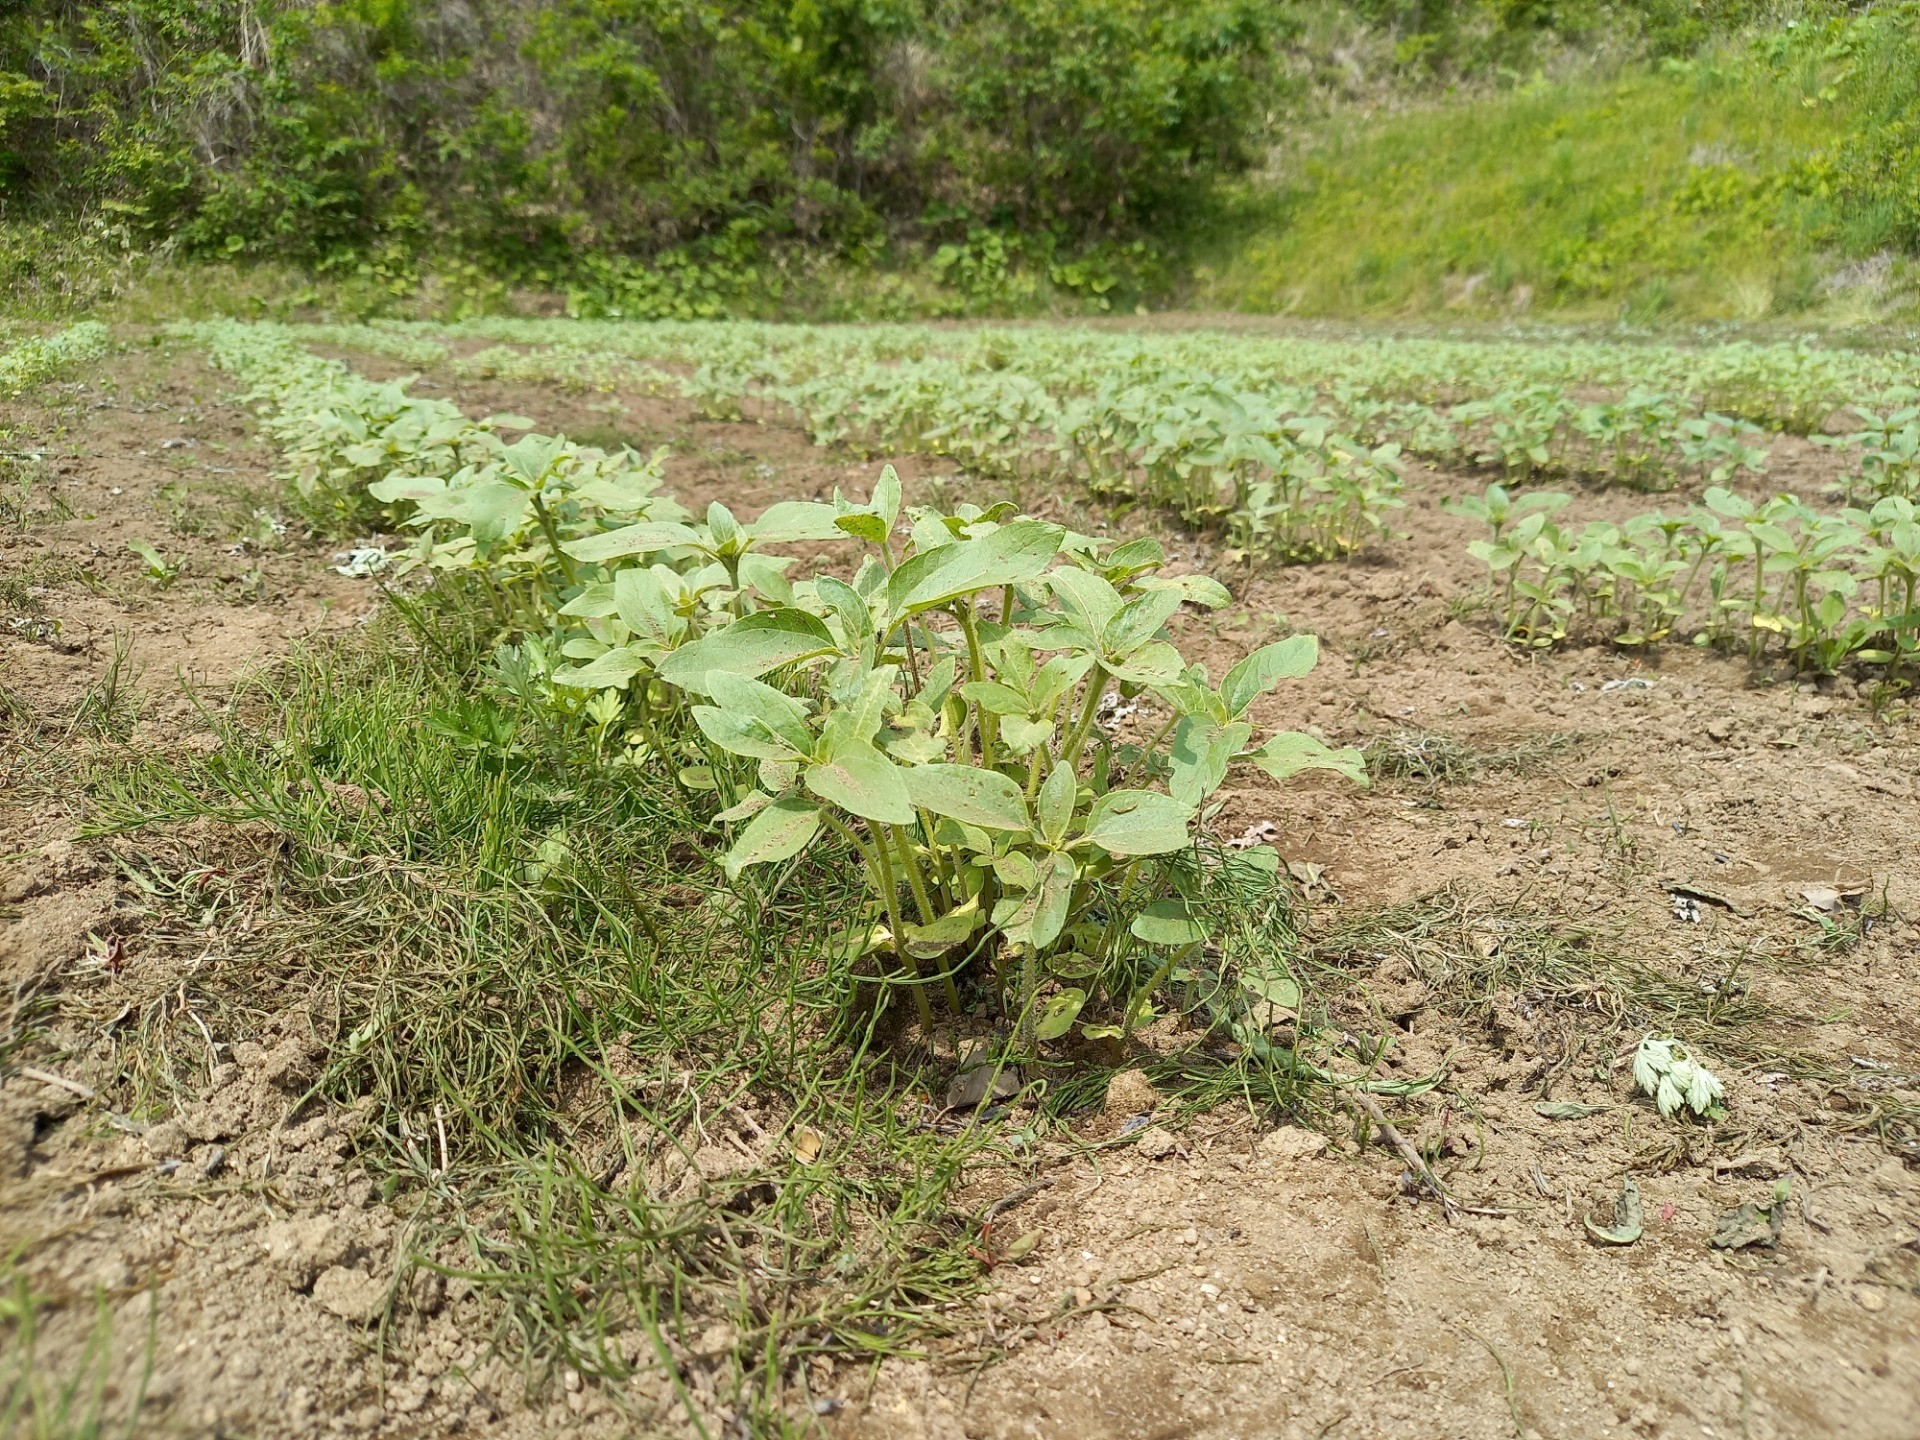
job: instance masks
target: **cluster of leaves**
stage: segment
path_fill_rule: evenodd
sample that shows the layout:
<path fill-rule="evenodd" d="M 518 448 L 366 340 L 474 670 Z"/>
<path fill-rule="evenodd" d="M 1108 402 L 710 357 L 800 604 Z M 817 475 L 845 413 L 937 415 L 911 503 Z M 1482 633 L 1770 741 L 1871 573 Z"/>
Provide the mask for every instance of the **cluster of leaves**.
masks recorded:
<path fill-rule="evenodd" d="M 1857 490 L 1864 490 L 1870 498 L 1897 496 L 1912 500 L 1920 499 L 1920 405 L 1909 404 L 1879 412 L 1861 405 L 1852 407 L 1860 428 L 1841 436 L 1815 435 L 1813 443 L 1853 452 L 1845 483 L 1847 503 L 1855 503 Z"/>
<path fill-rule="evenodd" d="M 1886 496 L 1870 508 L 1822 513 L 1785 494 L 1756 504 L 1717 486 L 1680 516 L 1646 513 L 1621 523 L 1591 522 L 1577 532 L 1561 529 L 1551 518 L 1569 497 L 1540 491 L 1517 497 L 1492 484 L 1482 496 L 1455 501 L 1450 508 L 1485 522 L 1491 535 L 1469 547 L 1492 571 L 1507 637 L 1534 646 L 1550 646 L 1580 630 L 1629 648 L 1656 645 L 1687 623 L 1695 644 L 1730 649 L 1744 645 L 1751 661 L 1760 662 L 1776 644 L 1797 669 L 1827 674 L 1850 662 L 1883 667 L 1890 682 L 1909 682 L 1920 643 L 1920 510 L 1904 496 Z"/>
<path fill-rule="evenodd" d="M 1209 864 L 1276 869 L 1272 851 L 1202 862 L 1195 846 L 1211 795 L 1241 761 L 1281 779 L 1318 767 L 1364 781 L 1361 755 L 1291 732 L 1256 741 L 1250 710 L 1262 695 L 1314 668 L 1318 644 L 1305 635 L 1266 645 L 1214 681 L 1182 657 L 1167 628 L 1184 605 L 1225 605 L 1228 592 L 1205 576 L 1166 577 L 1156 542 L 1110 545 L 998 507 L 903 511 L 899 483 L 889 466 L 868 503 L 781 501 L 746 523 L 717 502 L 697 521 L 656 491 L 658 463 L 533 434 L 505 443 L 511 416 L 476 423 L 307 355 L 280 330 L 221 322 L 191 330 L 219 364 L 247 379 L 272 431 L 290 445 L 297 480 L 339 495 L 356 486 L 421 533 L 406 567 L 472 573 L 495 598 L 505 642 L 494 663 L 501 683 L 568 718 L 612 761 L 668 768 L 687 789 L 714 793 L 735 836 L 722 861 L 731 878 L 759 866 L 790 866 L 814 843 L 833 836 L 862 859 L 873 911 L 849 919 L 848 946 L 894 957 L 880 980 L 908 988 L 930 1022 L 934 985 L 958 1008 L 963 985 L 991 990 L 1028 1042 L 1128 1032 L 1169 978 L 1188 979 L 1205 966 L 1211 922 L 1195 900 Z M 1279 956 L 1237 975 L 1228 1014 L 1291 1009 L 1298 991 Z M 1163 719 L 1150 735 L 1128 736 L 1115 714 L 1145 699 Z M 798 579 L 790 546 L 829 551 Z"/>
<path fill-rule="evenodd" d="M 72 368 L 94 362 L 106 354 L 109 334 L 104 325 L 94 322 L 82 322 L 48 336 L 28 336 L 17 339 L 0 352 L 0 396 L 13 396 L 30 386 Z"/>
<path fill-rule="evenodd" d="M 1650 1034 L 1643 1038 L 1633 1058 L 1632 1072 L 1636 1083 L 1645 1094 L 1654 1098 L 1661 1115 L 1668 1118 L 1686 1108 L 1701 1117 L 1719 1119 L 1725 1117 L 1723 1084 L 1678 1041 Z"/>

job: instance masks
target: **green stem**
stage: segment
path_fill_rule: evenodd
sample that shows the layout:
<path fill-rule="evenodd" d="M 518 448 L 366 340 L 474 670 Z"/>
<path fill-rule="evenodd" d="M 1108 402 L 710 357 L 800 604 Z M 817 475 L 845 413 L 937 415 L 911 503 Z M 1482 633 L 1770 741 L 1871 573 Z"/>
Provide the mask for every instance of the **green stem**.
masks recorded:
<path fill-rule="evenodd" d="M 969 595 L 956 610 L 968 647 L 970 678 L 975 681 L 983 681 L 986 677 L 986 669 L 980 645 L 973 598 Z M 971 714 L 980 737 L 980 765 L 984 768 L 993 768 L 995 743 L 997 736 L 997 718 L 976 703 L 972 708 Z"/>
<path fill-rule="evenodd" d="M 539 492 L 535 490 L 531 494 L 530 498 L 540 524 L 556 559 L 571 585 L 580 583 L 575 561 L 561 549 L 561 544 L 556 528 Z"/>
<path fill-rule="evenodd" d="M 1094 724 L 1100 700 L 1105 691 L 1107 678 L 1106 671 L 1097 664 L 1089 677 L 1081 711 L 1074 729 L 1059 756 L 1058 763 L 1071 768 L 1075 766 L 1084 743 Z"/>
<path fill-rule="evenodd" d="M 931 925 L 936 917 L 936 911 L 911 839 L 904 828 L 898 825 L 889 827 L 895 843 L 899 848 L 902 865 L 923 925 Z M 949 1005 L 956 1015 L 962 1013 L 963 1008 L 951 973 L 943 973 L 942 982 Z"/>
<path fill-rule="evenodd" d="M 1139 763 L 1145 764 L 1183 717 L 1176 713 L 1168 719 L 1148 742 L 1141 752 Z"/>
<path fill-rule="evenodd" d="M 905 928 L 898 906 L 897 887 L 884 843 L 877 843 L 870 849 L 851 828 L 830 813 L 822 810 L 822 819 L 857 849 L 877 881 L 888 917 L 896 955 L 903 971 L 911 974 L 917 982 L 920 977 L 919 966 L 906 949 Z M 934 1024 L 932 1009 L 922 984 L 910 984 L 925 1032 L 930 1035 Z"/>
<path fill-rule="evenodd" d="M 1130 1000 L 1123 1021 L 1123 1040 L 1130 1038 L 1139 1014 L 1154 992 L 1167 977 L 1179 957 L 1194 947 L 1190 946 L 1170 953 L 1149 979 L 1145 986 Z"/>

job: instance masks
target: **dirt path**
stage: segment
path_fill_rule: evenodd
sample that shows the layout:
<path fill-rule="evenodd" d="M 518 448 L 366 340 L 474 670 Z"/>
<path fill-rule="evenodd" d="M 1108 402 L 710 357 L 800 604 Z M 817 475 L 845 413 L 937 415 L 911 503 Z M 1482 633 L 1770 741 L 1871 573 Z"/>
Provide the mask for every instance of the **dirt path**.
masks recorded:
<path fill-rule="evenodd" d="M 1283 688 L 1254 718 L 1374 746 L 1392 773 L 1366 793 L 1323 781 L 1226 790 L 1219 833 L 1271 838 L 1298 869 L 1310 938 L 1342 1022 L 1384 1049 L 1378 1071 L 1411 1078 L 1447 1066 L 1446 1086 L 1393 1108 L 1469 1209 L 1450 1223 L 1349 1116 L 1321 1135 L 1225 1107 L 1185 1128 L 1077 1158 L 1058 1145 L 976 1182 L 979 1204 L 1039 1184 L 994 1230 L 1039 1237 L 1025 1262 L 1002 1266 L 930 1362 L 813 1371 L 824 1427 L 846 1436 L 1425 1436 L 1910 1437 L 1920 1410 L 1920 1053 L 1915 840 L 1920 747 L 1905 707 L 1878 712 L 1851 686 L 1751 685 L 1745 666 L 1673 647 L 1653 665 L 1593 650 L 1524 658 L 1456 603 L 1480 578 L 1439 498 L 1469 482 L 1418 475 L 1395 541 L 1351 565 L 1307 567 L 1232 585 L 1241 603 L 1185 638 L 1214 671 L 1285 628 L 1318 631 L 1328 651 L 1314 684 Z M 590 1393 L 530 1409 L 452 1304 L 405 1358 L 375 1352 L 360 1317 L 400 1228 L 354 1159 L 351 1113 L 276 1129 L 312 1065 L 289 1015 L 240 1037 L 193 1112 L 136 1139 L 62 1088 L 15 1075 L 0 1086 L 3 1249 L 31 1238 L 35 1284 L 73 1299 L 103 1290 L 124 1357 L 145 1331 L 150 1282 L 161 1298 L 151 1403 L 178 1434 L 628 1434 Z M 87 935 L 137 931 L 141 892 L 73 838 L 81 804 L 62 768 L 81 764 L 89 730 L 188 746 L 204 731 L 175 674 L 213 694 L 301 637 L 358 625 L 376 601 L 371 585 L 332 574 L 330 547 L 277 536 L 272 464 L 197 358 L 160 347 L 10 406 L 8 449 L 44 452 L 29 510 L 0 548 L 0 681 L 10 695 L 0 978 L 85 993 L 89 1023 L 112 1017 L 110 958 Z M 674 447 L 667 483 L 688 505 L 865 491 L 878 465 L 822 452 L 788 426 L 697 421 L 679 401 L 585 396 L 428 376 L 473 413 L 510 409 L 587 439 Z M 1635 1101 L 1619 1055 L 1589 1043 L 1635 988 L 1714 1013 L 1731 1104 L 1716 1133 L 1665 1124 Z M 1722 1251 L 1707 1244 L 1720 1216 L 1783 1180 L 1792 1188 L 1778 1246 Z M 1645 1197 L 1646 1238 L 1618 1249 L 1588 1239 L 1630 1170 Z M 1124 1080 L 1082 1138 L 1111 1138 L 1155 1112 L 1159 1098 Z M 1023 503 L 1088 529 L 1104 522 L 1066 495 L 1032 494 Z M 287 1208 L 221 1179 L 278 1165 Z M 183 568 L 164 588 L 125 546 L 137 537 Z M 1568 970 L 1594 975 L 1583 1027 L 1569 1022 Z M 1575 519 L 1642 507 L 1618 494 L 1579 496 Z M 947 466 L 902 460 L 910 489 L 941 485 Z M 1541 1099 L 1606 1107 L 1581 1119 L 1546 1119 Z M 50 1341 L 72 1347 L 87 1333 L 83 1303 Z M 180 866 L 228 861 L 213 835 Z M 1168 535 L 1186 565 L 1207 566 L 1205 547 Z M 121 634 L 121 698 L 101 696 Z"/>

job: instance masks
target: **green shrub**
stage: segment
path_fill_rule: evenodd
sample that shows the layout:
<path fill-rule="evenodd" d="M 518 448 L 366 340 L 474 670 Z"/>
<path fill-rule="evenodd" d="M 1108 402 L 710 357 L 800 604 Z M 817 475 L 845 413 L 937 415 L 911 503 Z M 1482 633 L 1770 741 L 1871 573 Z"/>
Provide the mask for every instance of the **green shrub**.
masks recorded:
<path fill-rule="evenodd" d="M 1180 217 L 1219 179 L 1254 159 L 1267 101 L 1258 84 L 1278 13 L 1260 0 L 1217 0 L 1171 9 L 1136 0 L 817 0 L 801 5 L 761 0 L 721 7 L 685 0 L 347 0 L 322 6 L 251 0 L 109 0 L 95 6 L 31 0 L 0 18 L 0 173 L 5 217 L 112 212 L 149 238 L 171 237 L 196 254 L 280 256 L 333 267 L 393 256 L 460 251 L 533 278 L 561 273 L 581 254 L 679 255 L 682 269 L 726 288 L 768 248 L 796 244 L 869 259 L 896 233 L 965 244 L 980 225 L 1043 237 L 1038 271 L 1100 239 Z"/>

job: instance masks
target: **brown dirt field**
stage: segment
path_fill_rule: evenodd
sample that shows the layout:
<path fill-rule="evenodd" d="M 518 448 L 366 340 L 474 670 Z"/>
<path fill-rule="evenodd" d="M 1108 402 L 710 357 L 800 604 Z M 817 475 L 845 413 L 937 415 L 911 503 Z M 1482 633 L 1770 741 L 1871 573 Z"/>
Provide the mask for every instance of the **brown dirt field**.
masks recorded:
<path fill-rule="evenodd" d="M 1329 779 L 1225 789 L 1217 832 L 1270 836 L 1301 880 L 1308 950 L 1342 973 L 1337 1009 L 1356 1032 L 1392 1037 L 1380 1070 L 1409 1077 L 1447 1066 L 1446 1085 L 1387 1110 L 1438 1162 L 1464 1213 L 1407 1192 L 1401 1160 L 1348 1118 L 1325 1134 L 1229 1106 L 1116 1150 L 1043 1144 L 1030 1165 L 974 1176 L 970 1199 L 1032 1192 L 994 1223 L 1038 1242 L 955 1319 L 956 1338 L 922 1361 L 812 1369 L 820 1429 L 842 1437 L 1547 1437 L 1910 1437 L 1920 1432 L 1920 932 L 1920 747 L 1907 701 L 1878 705 L 1850 680 L 1806 684 L 1675 646 L 1644 660 L 1595 649 L 1517 654 L 1462 600 L 1481 579 L 1441 496 L 1480 482 L 1416 471 L 1393 539 L 1351 562 L 1227 579 L 1237 605 L 1187 622 L 1186 644 L 1214 670 L 1287 629 L 1322 635 L 1322 670 L 1267 700 L 1254 719 L 1452 764 L 1449 776 L 1399 775 L 1362 792 Z M 42 1339 L 49 1355 L 77 1355 L 105 1296 L 120 1365 L 135 1366 L 153 1301 L 158 1341 L 143 1433 L 215 1436 L 641 1434 L 587 1386 L 532 1403 L 459 1296 L 433 1296 L 418 1326 L 389 1342 L 363 1320 L 404 1236 L 354 1153 L 354 1113 L 311 1108 L 292 1130 L 280 1123 L 313 1067 L 296 1015 L 261 999 L 266 1018 L 209 1077 L 199 1105 L 138 1137 L 116 1128 L 102 1103 L 16 1072 L 0 1084 L 0 1254 L 19 1246 L 34 1288 L 68 1301 Z M 9 451 L 43 453 L 30 519 L 0 533 L 0 682 L 23 708 L 1 713 L 0 980 L 50 997 L 78 1084 L 114 1068 L 115 1037 L 73 1038 L 112 1010 L 119 965 L 187 988 L 193 957 L 139 945 L 143 891 L 77 834 L 94 750 L 73 723 L 122 641 L 136 747 L 204 744 L 204 723 L 179 681 L 211 697 L 307 635 L 351 629 L 377 604 L 373 586 L 332 574 L 330 546 L 288 538 L 240 545 L 257 509 L 278 515 L 271 460 L 197 355 L 138 343 L 93 374 L 0 407 Z M 790 425 L 696 421 L 682 402 L 428 378 L 472 413 L 511 409 L 583 439 L 672 445 L 667 484 L 689 506 L 865 491 L 879 465 L 813 449 Z M 1609 1002 L 1598 979 L 1584 1031 L 1526 967 L 1544 936 L 1722 1003 L 1729 1119 L 1717 1129 L 1659 1121 L 1600 1036 Z M 1706 1243 L 1718 1218 L 1783 1178 L 1794 1192 L 1779 1245 L 1721 1252 Z M 1619 1249 L 1588 1239 L 1630 1170 L 1646 1198 L 1646 1238 Z M 176 866 L 252 864 L 260 837 L 196 831 L 176 838 Z M 1083 1133 L 1108 1138 L 1161 1102 L 1123 1079 Z M 1088 530 L 1109 522 L 1071 495 L 1022 494 L 1026 507 Z M 125 546 L 139 536 L 185 564 L 162 590 Z M 1645 496 L 1578 492 L 1572 518 L 1629 513 Z M 1827 936 L 1804 890 L 1859 891 Z M 1776 481 L 1818 481 L 1818 451 L 1783 452 Z M 951 466 L 899 458 L 910 489 L 941 485 Z M 1606 1106 L 1585 1119 L 1542 1118 L 1542 1098 Z M 1207 545 L 1163 530 L 1185 566 L 1207 567 Z M 1711 895 L 1681 919 L 1670 885 Z M 122 962 L 88 935 L 128 935 Z M 370 376 L 404 367 L 355 356 Z M 1149 1045 L 1186 1043 L 1163 1025 Z"/>

